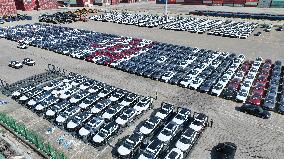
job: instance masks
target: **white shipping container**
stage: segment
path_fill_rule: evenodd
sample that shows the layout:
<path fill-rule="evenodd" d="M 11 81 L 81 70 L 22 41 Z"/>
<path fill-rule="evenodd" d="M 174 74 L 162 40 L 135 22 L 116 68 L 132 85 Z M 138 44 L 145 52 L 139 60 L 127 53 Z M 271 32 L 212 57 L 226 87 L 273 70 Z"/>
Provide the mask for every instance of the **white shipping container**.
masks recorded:
<path fill-rule="evenodd" d="M 184 3 L 184 0 L 176 0 L 176 3 Z"/>
<path fill-rule="evenodd" d="M 266 8 L 270 7 L 270 5 L 272 1 L 273 0 L 259 0 L 258 5 L 258 7 L 262 8 Z"/>
<path fill-rule="evenodd" d="M 203 0 L 203 4 L 212 4 L 213 2 L 214 1 L 208 0 Z"/>

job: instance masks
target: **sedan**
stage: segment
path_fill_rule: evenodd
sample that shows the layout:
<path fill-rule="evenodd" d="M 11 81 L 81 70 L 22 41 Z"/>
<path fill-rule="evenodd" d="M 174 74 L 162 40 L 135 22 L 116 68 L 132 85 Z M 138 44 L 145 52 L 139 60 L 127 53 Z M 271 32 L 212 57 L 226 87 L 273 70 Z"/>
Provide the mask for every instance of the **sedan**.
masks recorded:
<path fill-rule="evenodd" d="M 246 104 L 240 107 L 240 111 L 250 114 L 255 116 L 260 117 L 264 119 L 266 119 L 270 118 L 271 114 L 267 111 L 262 109 L 261 107 L 252 105 L 250 104 Z"/>

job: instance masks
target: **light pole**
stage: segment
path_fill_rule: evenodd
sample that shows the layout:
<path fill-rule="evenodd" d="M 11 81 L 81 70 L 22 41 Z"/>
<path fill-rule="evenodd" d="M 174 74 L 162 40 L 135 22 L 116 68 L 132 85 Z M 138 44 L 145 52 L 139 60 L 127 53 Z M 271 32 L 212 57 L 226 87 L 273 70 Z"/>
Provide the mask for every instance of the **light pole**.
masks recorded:
<path fill-rule="evenodd" d="M 166 1 L 165 7 L 166 21 L 168 21 L 168 10 L 167 12 L 168 6 L 168 0 L 164 0 Z"/>

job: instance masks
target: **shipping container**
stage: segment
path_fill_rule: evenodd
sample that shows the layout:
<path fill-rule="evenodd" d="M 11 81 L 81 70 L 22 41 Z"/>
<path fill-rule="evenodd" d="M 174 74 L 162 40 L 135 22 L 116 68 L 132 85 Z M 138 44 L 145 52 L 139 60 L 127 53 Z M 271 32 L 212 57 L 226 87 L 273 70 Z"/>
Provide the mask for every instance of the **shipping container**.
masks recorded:
<path fill-rule="evenodd" d="M 234 4 L 240 4 L 244 5 L 246 2 L 246 0 L 234 0 Z"/>
<path fill-rule="evenodd" d="M 193 5 L 202 5 L 203 4 L 203 0 L 185 0 L 184 3 L 184 4 Z"/>
<path fill-rule="evenodd" d="M 284 0 L 272 0 L 271 5 L 271 7 L 276 8 L 284 8 Z"/>
<path fill-rule="evenodd" d="M 258 5 L 258 7 L 263 8 L 269 8 L 271 4 L 272 0 L 259 0 Z"/>
<path fill-rule="evenodd" d="M 0 15 L 12 15 L 17 13 L 16 5 L 15 4 L 14 0 L 1 0 L 0 5 Z"/>
<path fill-rule="evenodd" d="M 235 5 L 232 3 L 223 3 L 223 6 L 228 6 L 233 7 Z"/>
<path fill-rule="evenodd" d="M 37 0 L 38 2 L 38 6 L 41 10 L 45 10 L 56 9 L 58 8 L 58 5 L 57 0 Z"/>
<path fill-rule="evenodd" d="M 245 6 L 248 7 L 256 7 L 258 4 L 258 0 L 246 0 Z"/>
<path fill-rule="evenodd" d="M 213 5 L 222 5 L 223 4 L 223 0 L 213 0 L 212 3 L 213 1 Z"/>
<path fill-rule="evenodd" d="M 205 5 L 209 4 L 212 4 L 214 2 L 211 0 L 203 0 L 203 4 L 207 4 Z"/>
<path fill-rule="evenodd" d="M 236 4 L 235 2 L 234 7 L 244 7 L 244 4 Z"/>
<path fill-rule="evenodd" d="M 184 3 L 184 0 L 176 0 L 177 5 L 178 4 L 180 4 Z"/>
<path fill-rule="evenodd" d="M 166 4 L 166 0 L 156 0 L 156 4 Z M 167 0 L 167 3 L 170 4 L 176 4 L 176 0 Z"/>

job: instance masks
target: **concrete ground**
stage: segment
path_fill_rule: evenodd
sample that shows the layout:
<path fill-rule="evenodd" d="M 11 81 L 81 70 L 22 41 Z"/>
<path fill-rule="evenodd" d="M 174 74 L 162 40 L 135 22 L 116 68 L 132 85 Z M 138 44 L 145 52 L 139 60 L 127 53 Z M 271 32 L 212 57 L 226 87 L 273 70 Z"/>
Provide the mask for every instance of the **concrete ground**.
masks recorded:
<path fill-rule="evenodd" d="M 238 147 L 236 154 L 236 159 L 252 159 L 256 158 L 271 159 L 284 159 L 284 127 L 283 116 L 272 112 L 272 116 L 269 120 L 265 120 L 239 112 L 235 110 L 240 104 L 187 89 L 152 80 L 113 69 L 105 66 L 101 66 L 75 59 L 37 48 L 31 47 L 25 50 L 20 50 L 16 48 L 16 43 L 4 39 L 0 39 L 0 78 L 10 83 L 26 78 L 32 75 L 44 72 L 48 63 L 50 63 L 73 72 L 81 74 L 97 80 L 105 82 L 116 87 L 125 89 L 146 96 L 154 96 L 158 91 L 158 99 L 154 101 L 154 108 L 159 107 L 161 102 L 169 102 L 177 106 L 185 106 L 190 108 L 194 111 L 207 114 L 209 118 L 214 120 L 213 128 L 208 128 L 200 139 L 191 154 L 189 158 L 198 159 L 211 159 L 211 149 L 220 142 L 234 142 Z M 283 52 L 284 48 L 284 32 L 279 32 L 273 31 L 261 37 L 256 37 L 252 36 L 246 40 L 225 38 L 206 35 L 201 35 L 184 32 L 178 32 L 163 30 L 156 28 L 151 29 L 108 23 L 90 21 L 85 23 L 79 22 L 62 25 L 73 27 L 135 37 L 195 47 L 239 53 L 245 54 L 248 59 L 253 59 L 258 56 L 284 62 L 284 56 Z M 56 129 L 52 134 L 45 134 L 47 128 L 54 127 L 49 122 L 38 116 L 9 98 L 0 94 L 0 98 L 9 101 L 8 105 L 0 106 L 0 111 L 6 112 L 18 120 L 41 134 L 46 140 L 65 152 L 72 159 L 97 159 L 101 158 L 108 159 L 112 158 L 111 153 L 112 148 L 109 146 L 99 150 L 76 139 L 60 129 Z M 21 60 L 26 57 L 32 58 L 38 63 L 33 67 L 25 67 L 19 70 L 11 69 L 7 65 L 10 60 Z M 56 142 L 57 137 L 66 134 L 66 138 L 76 141 L 76 145 L 70 150 L 66 150 Z M 150 115 L 150 111 L 126 129 L 111 142 L 113 146 L 118 139 L 123 137 L 131 132 L 139 122 L 146 118 Z M 37 12 L 31 13 L 35 17 L 33 21 L 25 21 L 16 23 L 6 24 L 4 25 L 12 25 L 30 23 L 36 22 Z M 140 6 L 131 4 L 129 8 Z"/>

